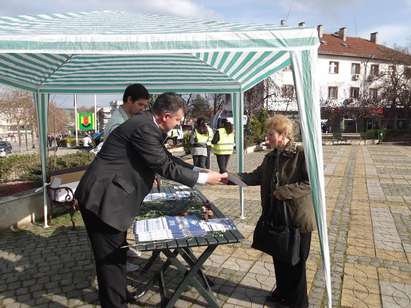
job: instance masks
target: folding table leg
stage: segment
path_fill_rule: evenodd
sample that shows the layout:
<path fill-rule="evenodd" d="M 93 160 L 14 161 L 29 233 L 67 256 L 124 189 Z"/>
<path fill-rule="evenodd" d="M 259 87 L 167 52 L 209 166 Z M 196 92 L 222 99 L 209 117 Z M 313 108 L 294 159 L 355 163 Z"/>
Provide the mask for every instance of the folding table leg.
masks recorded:
<path fill-rule="evenodd" d="M 201 255 L 188 271 L 182 263 L 177 259 L 175 255 L 170 252 L 164 251 L 167 255 L 169 261 L 179 269 L 185 273 L 183 280 L 179 284 L 173 295 L 164 307 L 169 308 L 173 307 L 178 299 L 181 295 L 184 290 L 184 288 L 192 283 L 192 284 L 207 301 L 210 307 L 215 308 L 219 307 L 217 300 L 211 291 L 206 290 L 199 281 L 196 276 L 201 267 L 211 254 L 216 249 L 217 245 L 209 246 L 207 248 Z"/>
<path fill-rule="evenodd" d="M 184 259 L 190 267 L 194 265 L 197 260 L 196 256 L 193 254 L 189 248 L 183 248 L 180 254 Z M 212 282 L 204 273 L 202 267 L 201 267 L 198 272 L 198 274 L 202 280 L 204 284 L 204 285 L 210 292 L 211 288 Z"/>
<path fill-rule="evenodd" d="M 147 262 L 144 266 L 141 271 L 143 272 L 147 272 L 148 270 L 154 263 L 159 256 L 161 252 L 160 250 L 155 250 L 157 251 L 153 251 L 151 256 Z"/>
<path fill-rule="evenodd" d="M 184 251 L 190 256 L 193 261 L 196 261 L 197 259 L 197 257 L 196 257 L 191 249 L 192 248 L 184 248 Z M 202 265 L 201 270 L 202 274 L 205 276 L 209 285 L 212 286 L 214 285 L 214 282 L 205 275 L 203 271 L 204 269 Z"/>
<path fill-rule="evenodd" d="M 167 261 L 161 266 L 160 271 L 151 278 L 142 291 L 136 297 L 136 298 L 140 298 L 141 297 L 154 285 L 158 279 L 161 285 L 161 277 L 171 264 L 171 262 L 169 258 L 169 255 L 175 256 L 176 258 L 179 253 L 178 249 L 176 249 L 172 252 L 167 249 L 163 249 L 165 250 L 157 251 L 156 250 L 156 254 L 158 252 L 157 257 L 156 255 L 157 258 L 161 251 L 162 252 L 168 257 Z M 150 259 L 154 257 L 154 252 L 151 258 L 150 256 Z"/>
<path fill-rule="evenodd" d="M 166 304 L 167 300 L 167 290 L 165 285 L 164 276 L 164 272 L 162 271 L 160 271 L 158 279 L 159 279 L 159 283 L 161 299 L 161 306 L 163 306 Z"/>

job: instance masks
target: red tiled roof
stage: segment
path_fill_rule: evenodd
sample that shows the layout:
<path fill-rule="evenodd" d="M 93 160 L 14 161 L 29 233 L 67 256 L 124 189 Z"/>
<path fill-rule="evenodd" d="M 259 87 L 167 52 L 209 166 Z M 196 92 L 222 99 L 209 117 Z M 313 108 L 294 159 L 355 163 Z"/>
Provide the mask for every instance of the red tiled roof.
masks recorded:
<path fill-rule="evenodd" d="M 374 59 L 411 65 L 411 56 L 401 52 L 385 46 L 374 43 L 366 39 L 355 37 L 347 37 L 345 42 L 335 34 L 323 34 L 319 51 L 319 55 L 334 55 L 351 57 L 368 58 L 366 59 L 372 58 Z"/>

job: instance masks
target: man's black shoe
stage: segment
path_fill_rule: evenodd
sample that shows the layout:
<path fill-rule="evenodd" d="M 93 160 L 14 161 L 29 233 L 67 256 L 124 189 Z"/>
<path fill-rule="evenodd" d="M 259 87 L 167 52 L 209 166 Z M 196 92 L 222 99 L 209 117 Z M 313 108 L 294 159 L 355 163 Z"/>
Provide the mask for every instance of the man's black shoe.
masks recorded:
<path fill-rule="evenodd" d="M 127 299 L 127 303 L 135 303 L 136 301 L 136 292 L 129 292 L 127 289 L 126 293 Z"/>

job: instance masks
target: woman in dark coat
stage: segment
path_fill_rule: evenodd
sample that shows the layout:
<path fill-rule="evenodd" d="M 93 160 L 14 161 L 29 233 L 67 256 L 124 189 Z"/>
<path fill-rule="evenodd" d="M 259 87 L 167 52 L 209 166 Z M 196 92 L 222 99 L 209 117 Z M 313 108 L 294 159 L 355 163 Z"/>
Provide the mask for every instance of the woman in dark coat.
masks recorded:
<path fill-rule="evenodd" d="M 298 228 L 297 232 L 300 232 L 300 261 L 294 266 L 289 262 L 280 261 L 273 255 L 273 260 L 276 278 L 276 287 L 267 298 L 268 301 L 279 303 L 297 308 L 303 308 L 308 307 L 306 272 L 306 260 L 310 251 L 311 233 L 314 227 L 310 185 L 308 178 L 303 148 L 293 143 L 293 122 L 286 117 L 279 114 L 267 120 L 267 140 L 274 150 L 265 156 L 263 163 L 251 173 L 244 173 L 240 174 L 241 179 L 248 185 L 253 186 L 261 185 L 262 216 L 260 220 L 269 215 L 269 219 L 277 226 L 285 226 L 284 209 L 283 202 L 285 202 L 290 222 L 293 227 Z M 255 233 L 253 247 L 260 240 Z"/>

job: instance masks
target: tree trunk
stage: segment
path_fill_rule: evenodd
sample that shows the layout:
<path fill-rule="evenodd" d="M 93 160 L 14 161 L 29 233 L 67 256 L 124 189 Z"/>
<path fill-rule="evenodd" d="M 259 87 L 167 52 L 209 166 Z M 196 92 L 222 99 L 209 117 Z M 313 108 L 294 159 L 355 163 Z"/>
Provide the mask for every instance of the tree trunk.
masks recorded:
<path fill-rule="evenodd" d="M 20 123 L 17 123 L 17 132 L 18 142 L 19 148 L 19 152 L 21 152 L 21 144 L 22 146 L 20 131 Z"/>
<path fill-rule="evenodd" d="M 25 141 L 26 151 L 30 150 L 28 148 L 28 135 L 27 130 L 27 126 L 25 123 L 24 127 L 25 133 Z"/>
<path fill-rule="evenodd" d="M 34 126 L 32 123 L 31 128 L 31 136 L 32 146 L 33 150 L 35 148 L 34 139 Z"/>

